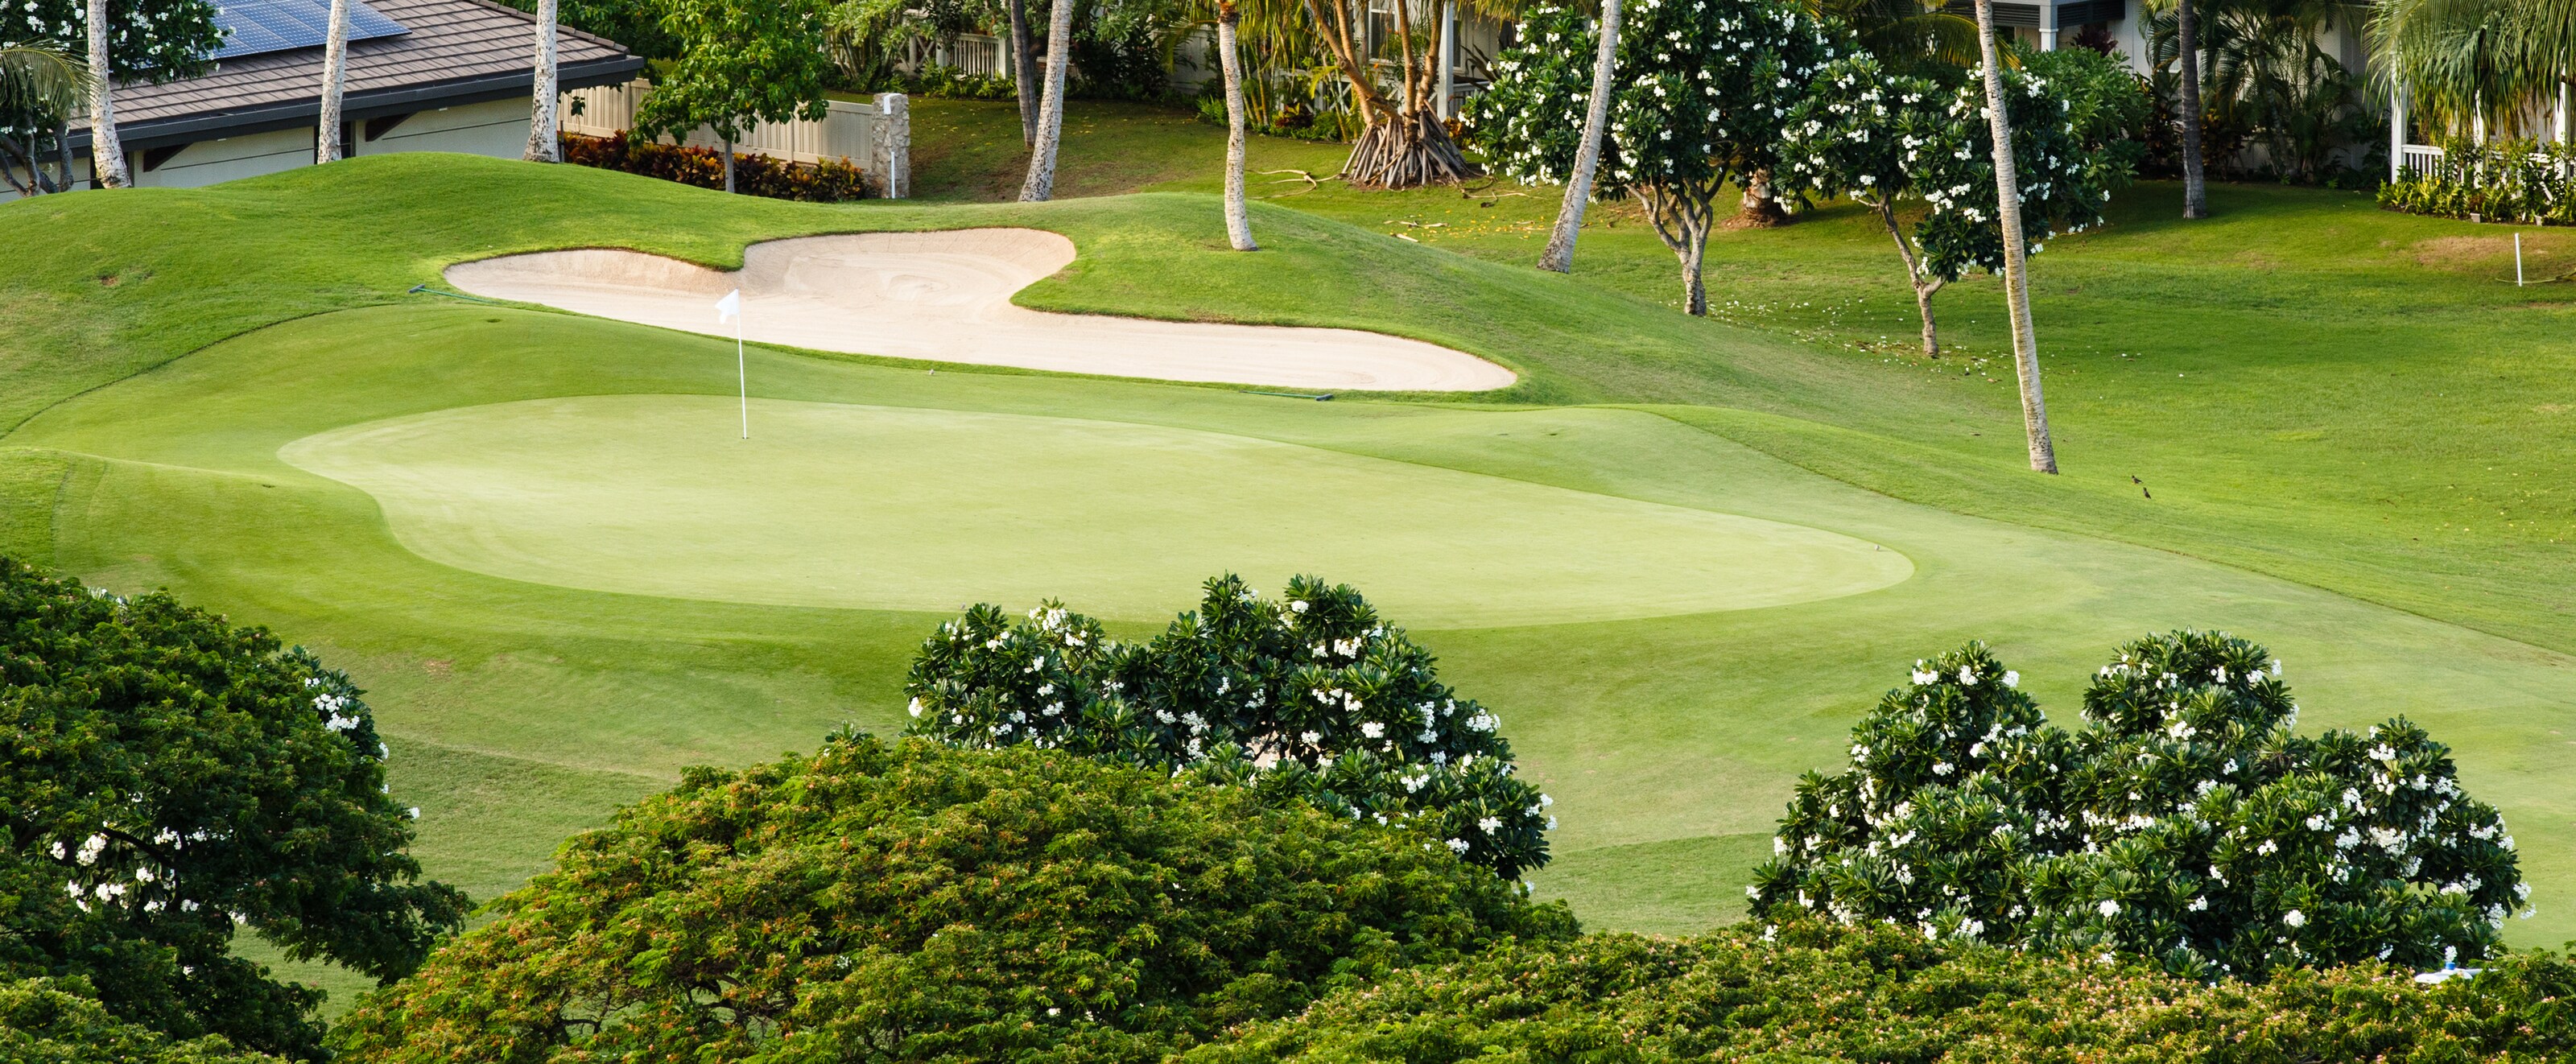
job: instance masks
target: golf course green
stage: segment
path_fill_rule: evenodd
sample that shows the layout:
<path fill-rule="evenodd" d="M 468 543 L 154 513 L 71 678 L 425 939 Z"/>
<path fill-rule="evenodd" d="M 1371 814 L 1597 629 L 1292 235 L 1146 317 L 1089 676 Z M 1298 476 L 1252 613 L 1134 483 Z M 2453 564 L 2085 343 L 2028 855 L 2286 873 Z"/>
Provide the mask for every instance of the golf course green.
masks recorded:
<path fill-rule="evenodd" d="M 1267 590 L 1298 571 L 1352 583 L 1441 657 L 1442 677 L 1500 714 L 1525 772 L 1556 797 L 1555 861 L 1528 878 L 1594 927 L 1681 932 L 1740 917 L 1744 884 L 1799 773 L 1840 764 L 1848 725 L 1920 657 L 1983 638 L 2061 720 L 2117 642 L 2176 626 L 2222 629 L 2265 643 L 2284 660 L 2305 730 L 2409 716 L 2453 747 L 2469 791 L 2504 811 L 2539 913 L 2506 929 L 2519 945 L 2576 936 L 2576 665 L 2558 618 L 2498 603 L 2485 589 L 2563 572 L 2564 552 L 2416 555 L 2366 539 L 2339 487 L 2175 487 L 2176 509 L 2147 512 L 2099 456 L 2150 431 L 2091 420 L 2080 401 L 2060 427 L 2070 475 L 2050 482 L 2016 469 L 2009 392 L 1748 324 L 1689 320 L 1621 288 L 1637 264 L 1605 257 L 1606 281 L 1573 280 L 1393 239 L 1317 213 L 1259 204 L 1260 255 L 1225 252 L 1212 198 L 1170 193 L 1022 205 L 799 205 L 725 197 L 623 175 L 442 156 L 383 156 L 204 190 L 69 195 L 0 206 L 0 241 L 43 251 L 0 288 L 14 330 L 0 365 L 0 548 L 120 592 L 162 587 L 309 646 L 368 687 L 431 874 L 488 899 L 543 867 L 554 844 L 697 763 L 737 765 L 812 745 L 835 724 L 898 730 L 903 670 L 921 638 L 965 603 L 1063 601 L 1132 638 L 1160 629 L 1209 576 L 1234 570 Z M 1509 366 L 1521 382 L 1492 396 L 1347 396 L 1325 404 L 1206 386 L 963 368 L 752 346 L 750 440 L 740 439 L 729 340 L 408 291 L 457 261 L 552 247 L 623 245 L 726 268 L 750 242 L 804 233 L 997 225 L 1064 232 L 1083 257 L 1019 298 L 1043 309 L 1375 329 L 1448 345 Z M 2249 344 L 2244 373 L 2316 383 L 2298 394 L 2364 405 L 2313 353 L 2269 363 Z M 2050 362 L 2080 389 L 2127 369 L 2110 354 Z M 2175 451 L 2239 446 L 2187 418 L 2164 425 Z M 2327 447 L 2306 439 L 2275 443 L 2302 478 Z M 2439 479 L 2458 459 L 2424 447 L 2404 476 Z M 2359 450 L 2337 459 L 2361 478 L 2400 475 Z M 2049 250 L 2081 264 L 2118 227 Z M 2516 473 L 2568 457 L 2549 440 Z M 2237 393 L 2257 410 L 2312 400 Z"/>

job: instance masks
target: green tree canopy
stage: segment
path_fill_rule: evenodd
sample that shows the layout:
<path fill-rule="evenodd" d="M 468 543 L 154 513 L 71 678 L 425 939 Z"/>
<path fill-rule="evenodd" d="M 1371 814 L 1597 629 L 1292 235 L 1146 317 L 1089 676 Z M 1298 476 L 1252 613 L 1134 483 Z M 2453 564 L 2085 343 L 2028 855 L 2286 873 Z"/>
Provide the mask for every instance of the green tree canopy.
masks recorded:
<path fill-rule="evenodd" d="M 678 55 L 637 108 L 635 130 L 646 137 L 685 136 L 700 125 L 710 126 L 725 141 L 739 141 L 756 123 L 823 118 L 829 108 L 823 92 L 831 71 L 826 4 L 819 0 L 654 0 L 661 29 L 677 47 Z"/>
<path fill-rule="evenodd" d="M 1300 575 L 1277 600 L 1262 599 L 1236 575 L 1208 580 L 1199 610 L 1183 614 L 1149 644 L 1113 644 L 1095 621 L 1048 601 L 1017 621 L 990 604 L 977 607 L 924 641 L 908 682 L 914 732 L 973 749 L 1028 744 L 1251 786 L 1274 801 L 1304 801 L 1341 817 L 1413 824 L 1469 861 L 1510 877 L 1545 863 L 1550 799 L 1519 778 L 1498 715 L 1441 683 L 1430 653 L 1383 620 L 1355 589 Z"/>
<path fill-rule="evenodd" d="M 324 958 L 385 980 L 405 975 L 427 954 L 437 936 L 460 925 L 467 900 L 446 885 L 417 882 L 419 867 L 406 853 L 413 816 L 385 792 L 383 747 L 350 679 L 260 629 L 239 627 L 159 593 L 121 600 L 0 558 L 0 732 L 9 744 L 0 786 L 0 976 L 83 976 L 114 1015 L 187 1039 L 211 1032 L 260 1050 L 310 1056 L 318 1049 L 317 992 L 271 980 L 264 968 L 230 952 L 236 927 L 247 927 L 297 959 Z"/>
<path fill-rule="evenodd" d="M 2263 984 L 2205 984 L 2173 976 L 2144 961 L 2083 955 L 2036 955 L 1954 942 L 1930 943 L 1911 929 L 1886 925 L 1846 928 L 1806 921 L 1675 939 L 1609 933 L 1571 941 L 1508 944 L 1453 964 L 1402 971 L 1370 987 L 1334 994 L 1294 1017 L 1263 1023 L 1183 1056 L 1183 1064 L 1287 1064 L 1533 1062 L 1797 1061 L 1802 1062 L 2115 1062 L 2530 1061 L 2567 1059 L 2576 1052 L 2576 1014 L 2564 1005 L 2576 988 L 2576 965 L 2553 953 L 2514 954 L 2475 976 L 2422 985 L 2406 970 L 2370 962 L 2332 970 L 2288 970 Z"/>
<path fill-rule="evenodd" d="M 1935 291 L 1971 271 L 2000 272 L 2005 255 L 1982 81 L 1973 76 L 1948 84 L 1892 71 L 1870 55 L 1846 56 L 1823 69 L 1808 95 L 1791 107 L 1783 128 L 1781 185 L 1790 191 L 1851 198 L 1871 208 L 1894 239 L 1919 303 L 1926 355 L 1939 353 L 1930 300 Z M 2144 147 L 2126 138 L 2151 105 L 2135 79 L 2110 58 L 2078 49 L 2028 55 L 2004 72 L 2027 252 L 2038 253 L 2048 238 L 2099 224 L 2112 191 L 2129 183 Z M 1922 211 L 1907 224 L 1899 214 L 1919 202 Z"/>
<path fill-rule="evenodd" d="M 2002 943 L 2040 951 L 2114 949 L 2144 956 L 2190 979 L 2252 978 L 2278 969 L 2377 960 L 2428 968 L 2497 954 L 2503 922 L 2529 895 L 2497 810 L 2464 794 L 2446 748 L 2401 718 L 2359 733 L 2292 734 L 2297 708 L 2265 648 L 2219 634 L 2181 632 L 2125 645 L 2085 692 L 2081 731 L 2051 727 L 2012 673 L 1978 643 L 1924 663 L 1854 728 L 1850 771 L 1802 779 L 1751 894 L 1756 915 L 1802 910 L 1850 923 L 1896 921 L 1936 938 Z"/>
<path fill-rule="evenodd" d="M 1656 232 L 1682 262 L 1685 310 L 1696 315 L 1707 312 L 1700 262 L 1724 186 L 1775 169 L 1780 159 L 1783 121 L 1823 65 L 1852 50 L 1839 27 L 1817 22 L 1802 6 L 1768 0 L 1642 0 L 1626 12 L 1617 51 L 1618 88 L 1601 157 L 1598 195 L 1606 199 L 1639 197 Z M 1599 34 L 1592 20 L 1577 7 L 1550 5 L 1527 13 L 1518 45 L 1495 59 L 1493 84 L 1471 101 L 1464 120 L 1496 171 L 1526 182 L 1555 182 L 1570 172 L 1578 149 Z"/>
<path fill-rule="evenodd" d="M 1402 966 L 1451 960 L 1507 936 L 1567 937 L 1574 925 L 1561 906 L 1543 906 L 1421 835 L 1144 770 L 1025 746 L 989 751 L 840 735 L 818 752 L 736 772 L 691 769 L 677 789 L 621 811 L 613 827 L 575 838 L 558 853 L 558 868 L 494 903 L 495 921 L 455 940 L 413 978 L 367 998 L 336 1032 L 356 1060 L 445 1064 L 586 1059 L 724 1061 L 918 1060 L 1152 1061 L 1240 1022 L 1288 1014 L 1335 987 L 1365 985 Z"/>
<path fill-rule="evenodd" d="M 280 1058 L 238 1049 L 217 1035 L 177 1041 L 154 1029 L 120 1021 L 95 999 L 87 982 L 76 977 L 59 980 L 36 978 L 0 983 L 0 1059 L 23 1064 L 283 1064 Z"/>

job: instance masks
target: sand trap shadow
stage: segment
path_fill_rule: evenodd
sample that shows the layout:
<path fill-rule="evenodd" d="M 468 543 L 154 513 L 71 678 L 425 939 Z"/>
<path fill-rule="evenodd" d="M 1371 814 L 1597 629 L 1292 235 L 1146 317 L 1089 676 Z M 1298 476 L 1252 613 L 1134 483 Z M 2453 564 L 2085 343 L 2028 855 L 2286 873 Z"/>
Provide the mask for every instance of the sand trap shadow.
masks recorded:
<path fill-rule="evenodd" d="M 1075 245 L 1060 234 L 1024 229 L 977 229 L 937 232 L 830 235 L 764 242 L 746 249 L 744 269 L 730 273 L 623 249 L 585 249 L 515 255 L 455 265 L 444 271 L 448 282 L 466 292 L 692 332 L 730 336 L 735 326 L 720 322 L 712 303 L 738 285 L 744 294 L 743 334 L 748 339 L 818 350 L 1116 376 L 1318 389 L 1472 391 L 1509 386 L 1513 372 L 1473 355 L 1413 340 L 1353 330 L 1181 322 L 1040 312 L 1011 305 L 1011 295 L 1073 262 Z"/>

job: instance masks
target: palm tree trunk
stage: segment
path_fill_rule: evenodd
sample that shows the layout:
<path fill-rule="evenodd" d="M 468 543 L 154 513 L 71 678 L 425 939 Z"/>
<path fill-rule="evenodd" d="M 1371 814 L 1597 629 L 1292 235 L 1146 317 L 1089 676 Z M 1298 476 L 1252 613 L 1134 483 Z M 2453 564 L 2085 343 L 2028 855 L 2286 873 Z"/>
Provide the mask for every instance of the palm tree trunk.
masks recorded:
<path fill-rule="evenodd" d="M 93 170 L 101 187 L 122 188 L 130 184 L 128 168 L 115 122 L 112 96 L 114 79 L 110 72 L 108 6 L 105 0 L 89 0 L 87 7 L 88 62 L 94 74 L 91 85 L 91 117 Z"/>
<path fill-rule="evenodd" d="M 1975 0 L 1983 63 L 1983 76 L 1990 121 L 2004 255 L 2006 292 L 2030 463 L 2033 470 L 2054 475 L 2058 470 L 2046 416 L 2028 295 L 2026 251 L 2010 122 L 2002 82 L 1992 14 L 1993 0 Z"/>
<path fill-rule="evenodd" d="M 1597 56 L 1582 138 L 1551 235 L 1538 267 L 1560 273 L 1569 273 L 1577 237 L 1592 191 L 1606 124 L 1607 100 L 1612 91 L 1620 23 L 1620 0 L 1602 0 Z"/>
<path fill-rule="evenodd" d="M 1035 75 L 1031 69 L 1034 62 L 1034 46 L 1027 19 L 1026 0 L 1009 0 L 1007 5 L 1016 99 L 1020 113 L 1025 145 L 1034 146 L 1037 137 L 1039 100 Z"/>
<path fill-rule="evenodd" d="M 535 51 L 533 65 L 531 128 L 524 159 L 534 162 L 559 162 L 560 158 L 558 111 L 560 94 L 557 49 L 557 29 L 559 0 L 539 0 L 535 23 Z"/>
<path fill-rule="evenodd" d="M 1021 202 L 1042 202 L 1051 199 L 1063 119 L 1065 83 L 1070 62 L 1070 25 L 1075 0 L 1055 0 L 1051 3 L 1045 88 L 1039 119 L 1037 137 L 1024 185 L 1019 198 Z"/>
<path fill-rule="evenodd" d="M 2199 65 L 2199 44 L 2194 0 L 2179 0 L 2177 25 L 2180 69 L 2180 126 L 2182 163 L 2184 175 L 2184 218 L 2198 219 L 2207 217 L 2207 198 L 2201 142 L 2203 106 Z"/>
<path fill-rule="evenodd" d="M 325 58 L 317 123 L 316 164 L 325 164 L 340 160 L 342 147 L 340 131 L 348 36 L 348 0 L 332 0 L 329 11 Z"/>
<path fill-rule="evenodd" d="M 1228 139 L 1224 197 L 1224 212 L 1230 245 L 1237 251 L 1258 250 L 1249 226 L 1246 198 L 1245 156 L 1246 150 L 1245 108 L 1241 85 L 1236 33 L 1240 15 L 1235 3 L 1221 1 L 1218 6 L 1217 34 L 1228 118 Z"/>

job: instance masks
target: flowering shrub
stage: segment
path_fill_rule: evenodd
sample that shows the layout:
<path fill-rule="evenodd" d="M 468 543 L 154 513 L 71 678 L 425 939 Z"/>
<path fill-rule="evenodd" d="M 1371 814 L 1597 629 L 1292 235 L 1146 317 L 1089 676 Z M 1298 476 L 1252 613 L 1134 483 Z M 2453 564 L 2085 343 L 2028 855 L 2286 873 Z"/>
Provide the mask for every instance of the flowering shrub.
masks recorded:
<path fill-rule="evenodd" d="M 2384 207 L 2402 212 L 2487 221 L 2548 225 L 2576 224 L 2576 148 L 2566 143 L 2525 140 L 2496 141 L 2483 146 L 2463 138 L 2443 144 L 2444 155 L 2429 172 L 2407 171 L 2402 179 L 2379 186 L 2378 201 Z"/>
<path fill-rule="evenodd" d="M 1838 27 L 1816 21 L 1802 6 L 1771 0 L 1641 0 L 1625 11 L 1616 55 L 1618 94 L 1610 105 L 1598 173 L 1601 198 L 1640 197 L 1659 236 L 1682 262 L 1686 311 L 1702 315 L 1706 309 L 1700 266 L 1708 231 L 1716 221 L 1714 201 L 1728 182 L 1746 182 L 1780 162 L 1783 121 L 1823 64 L 1852 51 Z M 1463 122 L 1493 169 L 1525 183 L 1553 183 L 1571 171 L 1578 150 L 1599 38 L 1597 25 L 1574 6 L 1548 5 L 1530 12 L 1522 25 L 1521 43 L 1493 61 L 1493 84 L 1471 100 Z"/>
<path fill-rule="evenodd" d="M 649 176 L 719 191 L 724 187 L 723 153 L 713 149 L 634 139 L 624 131 L 605 139 L 563 133 L 563 162 Z M 738 192 L 765 197 L 814 202 L 837 202 L 865 197 L 864 172 L 844 160 L 829 160 L 813 165 L 786 163 L 758 153 L 735 153 L 735 179 Z"/>
<path fill-rule="evenodd" d="M 570 840 L 552 870 L 493 904 L 496 918 L 445 948 L 414 977 L 367 998 L 335 1030 L 346 1059 L 381 1064 L 568 1061 L 891 1061 L 1152 1062 L 1238 1023 L 1283 1015 L 1338 987 L 1367 985 L 1406 965 L 1451 961 L 1503 938 L 1569 938 L 1574 924 L 1561 905 L 1534 905 L 1510 885 L 1400 833 L 1150 771 L 1021 746 L 993 752 L 839 735 L 818 752 L 736 772 L 691 768 L 676 789 L 619 812 L 614 826 Z"/>
<path fill-rule="evenodd" d="M 2514 954 L 2476 976 L 2423 986 L 2403 970 L 2372 962 L 2323 971 L 2285 970 L 2264 984 L 2192 982 L 2133 959 L 2029 954 L 1951 942 L 1928 942 L 1912 929 L 1879 925 L 1848 928 L 1805 921 L 1675 939 L 1609 933 L 1570 941 L 1506 944 L 1453 964 L 1407 970 L 1360 991 L 1337 992 L 1291 1018 L 1251 1026 L 1231 1039 L 1186 1053 L 1183 1064 L 1340 1064 L 1351 1061 L 1470 1062 L 1870 1061 L 1933 1064 L 2020 1061 L 2156 1064 L 2181 1061 L 2281 1064 L 2328 1061 L 2564 1061 L 2576 1053 L 2576 965 L 2553 953 Z"/>
<path fill-rule="evenodd" d="M 1924 663 L 1854 728 L 1850 771 L 1802 779 L 1751 894 L 1756 915 L 1813 912 L 1847 923 L 1901 922 L 1932 938 L 1998 942 L 2040 951 L 2113 949 L 2140 954 L 2187 978 L 2251 977 L 2282 968 L 2371 960 L 2430 967 L 2496 954 L 2503 919 L 2529 895 L 2498 812 L 2462 793 L 2446 748 L 2400 718 L 2359 734 L 2338 730 L 2310 738 L 2292 735 L 2297 708 L 2263 647 L 2219 634 L 2182 632 L 2135 641 L 2099 672 L 2084 697 L 2082 731 L 2053 728 L 2007 670 L 1978 643 Z"/>
<path fill-rule="evenodd" d="M 406 853 L 412 816 L 384 791 L 384 749 L 350 679 L 260 629 L 243 629 L 160 594 L 118 600 L 0 558 L 0 733 L 10 737 L 9 757 L 0 762 L 0 809 L 10 825 L 0 850 L 0 978 L 82 976 L 114 1016 L 185 1039 L 213 1033 L 262 1050 L 309 1057 L 318 1051 L 317 992 L 270 979 L 265 968 L 233 954 L 235 932 L 247 928 L 298 958 L 322 957 L 378 978 L 396 978 L 420 962 L 437 936 L 461 925 L 467 900 L 443 884 L 414 882 L 420 868 Z"/>
<path fill-rule="evenodd" d="M 1148 644 L 1110 643 L 1096 622 L 1050 601 L 1016 621 L 992 605 L 977 606 L 924 641 L 907 683 L 913 732 L 972 749 L 1028 744 L 1247 786 L 1270 798 L 1302 800 L 1339 816 L 1411 825 L 1469 861 L 1510 878 L 1546 862 L 1549 798 L 1518 778 L 1496 714 L 1457 695 L 1437 679 L 1433 656 L 1376 616 L 1356 590 L 1302 576 L 1291 581 L 1281 601 L 1260 599 L 1238 576 L 1208 580 L 1202 604 Z"/>

